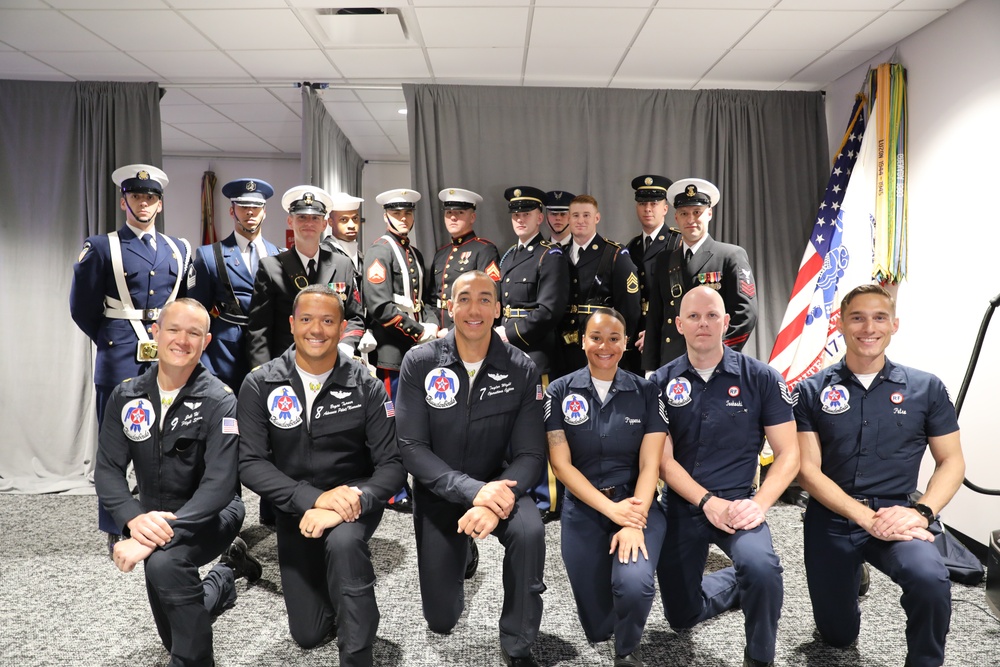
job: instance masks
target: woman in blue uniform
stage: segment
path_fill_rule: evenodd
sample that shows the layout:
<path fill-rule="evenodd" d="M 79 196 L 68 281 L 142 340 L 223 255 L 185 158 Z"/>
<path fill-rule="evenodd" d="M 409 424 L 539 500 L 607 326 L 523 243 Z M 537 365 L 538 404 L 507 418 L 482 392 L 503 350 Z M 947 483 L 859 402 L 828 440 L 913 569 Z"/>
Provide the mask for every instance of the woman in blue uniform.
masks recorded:
<path fill-rule="evenodd" d="M 589 642 L 601 642 L 615 636 L 616 666 L 643 665 L 639 655 L 640 638 L 655 594 L 654 575 L 665 530 L 665 516 L 656 508 L 650 509 L 655 496 L 660 458 L 668 428 L 666 413 L 656 386 L 639 376 L 617 368 L 626 346 L 625 319 L 612 308 L 600 308 L 586 322 L 583 348 L 589 365 L 549 384 L 545 408 L 550 464 L 567 491 L 562 517 L 562 554 L 584 631 Z"/>

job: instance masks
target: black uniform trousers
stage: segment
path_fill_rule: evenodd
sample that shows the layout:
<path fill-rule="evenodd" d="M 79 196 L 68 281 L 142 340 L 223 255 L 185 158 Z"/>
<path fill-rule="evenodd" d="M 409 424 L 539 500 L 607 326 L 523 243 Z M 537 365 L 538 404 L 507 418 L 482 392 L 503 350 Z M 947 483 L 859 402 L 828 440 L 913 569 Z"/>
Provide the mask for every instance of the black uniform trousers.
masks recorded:
<path fill-rule="evenodd" d="M 189 540 L 166 549 L 157 549 L 145 560 L 144 569 L 147 592 L 154 620 L 163 644 L 171 654 L 170 667 L 210 667 L 214 664 L 212 646 L 212 618 L 233 605 L 236 597 L 233 570 L 228 566 L 216 564 L 202 581 L 198 568 L 220 556 L 236 537 L 242 525 L 245 514 L 244 503 L 239 497 L 235 497 L 218 516 Z"/>
<path fill-rule="evenodd" d="M 936 547 L 930 542 L 917 539 L 909 541 L 885 541 L 875 538 L 855 523 L 829 510 L 813 499 L 807 509 L 804 521 L 804 556 L 808 586 L 817 628 L 825 641 L 839 648 L 851 644 L 859 635 L 861 614 L 857 596 L 862 562 L 868 561 L 902 588 L 901 604 L 906 614 L 907 667 L 938 667 L 944 663 L 945 639 L 949 629 L 952 607 L 949 574 Z M 871 509 L 907 503 L 901 499 L 886 500 L 869 499 Z"/>
<path fill-rule="evenodd" d="M 462 506 L 445 501 L 417 484 L 414 489 L 414 525 L 423 613 L 430 629 L 438 633 L 448 633 L 453 629 L 464 609 L 464 575 L 469 555 L 468 537 L 463 533 L 456 532 L 458 521 L 467 511 Z M 544 526 L 532 499 L 525 495 L 518 499 L 509 519 L 501 520 L 492 533 L 504 547 L 503 574 L 504 600 L 499 622 L 501 647 L 512 657 L 527 656 L 536 638 L 542 613 L 543 576 L 545 553 Z"/>
<path fill-rule="evenodd" d="M 380 618 L 374 590 L 376 579 L 368 543 L 382 519 L 383 509 L 379 504 L 353 522 L 345 522 L 325 532 L 322 538 L 305 538 L 299 530 L 300 517 L 277 511 L 276 527 L 279 567 L 290 632 L 297 644 L 306 649 L 319 645 L 336 631 L 341 667 L 369 666 L 373 664 L 372 648 Z"/>

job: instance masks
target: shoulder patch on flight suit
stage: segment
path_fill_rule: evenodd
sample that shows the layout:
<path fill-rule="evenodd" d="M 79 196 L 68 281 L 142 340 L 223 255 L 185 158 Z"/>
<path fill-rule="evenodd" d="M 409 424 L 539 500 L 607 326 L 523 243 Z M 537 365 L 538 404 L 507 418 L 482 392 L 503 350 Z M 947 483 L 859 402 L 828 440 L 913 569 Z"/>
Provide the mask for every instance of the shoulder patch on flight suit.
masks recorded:
<path fill-rule="evenodd" d="M 626 285 L 627 293 L 634 294 L 639 292 L 639 284 L 637 276 L 634 272 L 630 272 L 630 273 L 626 281 Z"/>
<path fill-rule="evenodd" d="M 386 279 L 386 270 L 382 263 L 377 259 L 375 259 L 367 271 L 366 277 L 368 281 L 373 284 L 382 284 Z"/>

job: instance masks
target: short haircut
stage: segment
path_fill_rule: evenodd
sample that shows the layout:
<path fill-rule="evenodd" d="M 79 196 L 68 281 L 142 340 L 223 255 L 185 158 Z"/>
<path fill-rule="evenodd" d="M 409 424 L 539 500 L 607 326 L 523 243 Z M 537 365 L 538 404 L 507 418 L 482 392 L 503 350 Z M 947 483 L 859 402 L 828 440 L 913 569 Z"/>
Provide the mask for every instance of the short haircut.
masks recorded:
<path fill-rule="evenodd" d="M 343 302 L 337 292 L 327 285 L 317 284 L 310 285 L 300 291 L 296 296 L 293 302 L 292 309 L 292 314 L 293 318 L 300 300 L 304 295 L 313 294 L 324 296 L 331 297 L 337 302 L 340 316 L 342 321 L 346 318 L 345 309 Z"/>
<path fill-rule="evenodd" d="M 602 315 L 610 317 L 618 321 L 622 324 L 623 330 L 627 330 L 628 327 L 624 316 L 615 309 L 610 307 L 601 307 L 596 309 L 588 316 L 584 322 L 583 329 L 585 332 L 590 322 L 595 316 Z"/>
<path fill-rule="evenodd" d="M 891 294 L 884 288 L 880 284 L 864 284 L 856 287 L 849 292 L 843 297 L 840 307 L 842 314 L 846 313 L 850 304 L 856 297 L 868 294 L 872 294 L 886 298 L 890 304 L 890 313 L 895 317 L 896 306 L 895 301 Z"/>
<path fill-rule="evenodd" d="M 499 302 L 499 290 L 496 282 L 487 274 L 483 271 L 479 270 L 472 270 L 462 274 L 453 282 L 451 290 L 451 299 L 454 300 L 456 296 L 456 287 L 461 280 L 464 279 L 482 278 L 488 280 L 493 287 L 494 297 Z"/>
<path fill-rule="evenodd" d="M 205 323 L 205 334 L 209 333 L 211 325 L 211 318 L 206 308 L 198 301 L 192 298 L 186 297 L 182 297 L 169 302 L 161 308 L 156 322 L 158 327 L 162 327 L 163 320 L 168 311 L 172 309 L 176 305 L 185 305 L 199 311 L 204 315 Z"/>
<path fill-rule="evenodd" d="M 588 194 L 583 194 L 576 196 L 570 203 L 570 207 L 574 204 L 588 204 L 593 206 L 599 210 L 598 202 L 594 197 Z"/>

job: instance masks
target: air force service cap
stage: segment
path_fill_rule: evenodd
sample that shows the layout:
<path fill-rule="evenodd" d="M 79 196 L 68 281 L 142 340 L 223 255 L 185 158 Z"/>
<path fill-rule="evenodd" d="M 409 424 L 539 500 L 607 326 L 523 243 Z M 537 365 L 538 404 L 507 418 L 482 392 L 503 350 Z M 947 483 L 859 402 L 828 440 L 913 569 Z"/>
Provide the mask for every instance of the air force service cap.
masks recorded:
<path fill-rule="evenodd" d="M 331 200 L 332 198 L 331 210 L 344 212 L 357 211 L 364 200 L 363 198 L 355 197 L 344 192 L 332 193 Z"/>
<path fill-rule="evenodd" d="M 321 188 L 310 185 L 298 185 L 285 192 L 282 198 L 282 206 L 290 215 L 315 215 L 326 216 L 333 203 L 330 194 Z"/>
<path fill-rule="evenodd" d="M 415 204 L 421 199 L 421 194 L 415 190 L 407 189 L 395 189 L 383 192 L 376 196 L 376 202 L 381 205 L 387 210 L 400 209 L 406 209 L 411 210 L 415 208 Z"/>
<path fill-rule="evenodd" d="M 544 192 L 537 188 L 529 186 L 516 186 L 507 189 L 504 194 L 504 198 L 508 201 L 508 208 L 510 213 L 519 212 L 523 212 L 542 208 L 546 196 Z"/>
<path fill-rule="evenodd" d="M 704 206 L 713 207 L 719 202 L 721 195 L 717 187 L 706 180 L 695 178 L 686 178 L 673 183 L 667 190 L 667 197 L 675 209 L 685 206 Z"/>
<path fill-rule="evenodd" d="M 543 200 L 546 209 L 551 212 L 568 212 L 570 202 L 576 197 L 573 193 L 562 191 L 551 191 L 545 193 Z"/>
<path fill-rule="evenodd" d="M 222 194 L 231 201 L 234 205 L 250 207 L 263 207 L 274 192 L 273 187 L 264 180 L 249 178 L 242 178 L 226 183 L 222 188 Z"/>
<path fill-rule="evenodd" d="M 123 194 L 130 193 L 144 193 L 157 195 L 162 197 L 163 191 L 169 182 L 167 175 L 159 168 L 145 164 L 131 164 L 116 169 L 112 175 L 112 179 L 115 184 L 119 185 Z"/>
<path fill-rule="evenodd" d="M 653 202 L 667 199 L 667 192 L 673 182 L 670 179 L 659 175 L 650 174 L 638 176 L 631 181 L 631 186 L 635 192 L 635 202 Z"/>
<path fill-rule="evenodd" d="M 444 210 L 476 210 L 477 206 L 482 203 L 483 199 L 479 194 L 468 190 L 456 188 L 447 188 L 441 190 L 438 194 L 438 198 L 443 204 Z"/>

